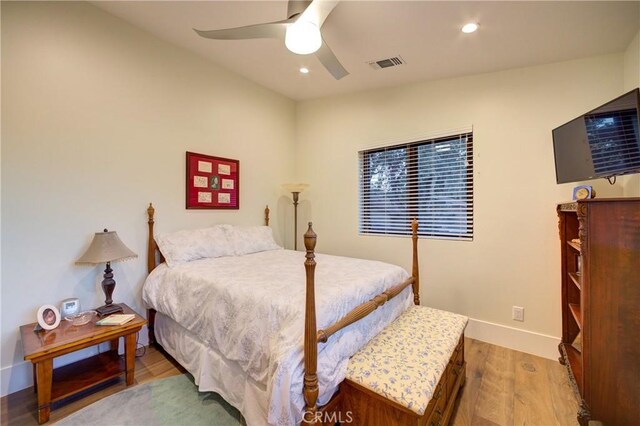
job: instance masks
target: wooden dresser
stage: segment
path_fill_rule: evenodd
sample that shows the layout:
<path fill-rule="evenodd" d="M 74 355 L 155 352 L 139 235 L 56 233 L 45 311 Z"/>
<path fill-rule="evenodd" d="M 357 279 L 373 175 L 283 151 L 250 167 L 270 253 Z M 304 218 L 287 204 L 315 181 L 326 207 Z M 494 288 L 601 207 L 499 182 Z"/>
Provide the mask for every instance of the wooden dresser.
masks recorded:
<path fill-rule="evenodd" d="M 559 346 L 560 362 L 566 365 L 580 401 L 579 422 L 584 426 L 592 419 L 608 425 L 636 424 L 640 419 L 640 198 L 586 200 L 557 205 L 561 245 L 562 297 L 562 341 Z"/>

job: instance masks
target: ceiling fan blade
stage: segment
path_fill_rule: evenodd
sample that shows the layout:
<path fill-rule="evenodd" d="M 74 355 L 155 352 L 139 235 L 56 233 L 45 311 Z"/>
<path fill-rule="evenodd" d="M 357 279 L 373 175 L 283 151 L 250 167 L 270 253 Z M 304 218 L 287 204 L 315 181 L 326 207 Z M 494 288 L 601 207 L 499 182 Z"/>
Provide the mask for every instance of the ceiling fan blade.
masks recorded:
<path fill-rule="evenodd" d="M 286 28 L 296 20 L 294 19 L 289 19 L 281 21 L 251 25 L 242 27 L 205 31 L 194 29 L 197 34 L 205 38 L 221 40 L 238 40 L 249 39 L 268 38 L 285 39 Z"/>
<path fill-rule="evenodd" d="M 313 0 L 310 5 L 306 8 L 302 14 L 299 19 L 314 23 L 319 28 L 321 28 L 324 22 L 329 15 L 337 5 L 339 1 L 337 0 Z"/>
<path fill-rule="evenodd" d="M 322 64 L 333 76 L 337 81 L 350 74 L 345 68 L 344 68 L 335 55 L 323 39 L 322 45 L 319 50 L 315 52 L 316 56 Z"/>
<path fill-rule="evenodd" d="M 305 11 L 312 2 L 311 0 L 289 0 L 287 8 L 287 18 L 291 18 L 301 14 Z"/>

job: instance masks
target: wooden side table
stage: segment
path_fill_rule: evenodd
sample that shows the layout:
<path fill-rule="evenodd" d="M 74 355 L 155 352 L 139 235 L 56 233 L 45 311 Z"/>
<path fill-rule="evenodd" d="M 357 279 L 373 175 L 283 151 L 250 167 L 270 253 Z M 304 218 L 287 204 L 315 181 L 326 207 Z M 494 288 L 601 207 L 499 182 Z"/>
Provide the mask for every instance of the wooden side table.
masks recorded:
<path fill-rule="evenodd" d="M 51 404 L 96 385 L 125 374 L 127 387 L 134 383 L 136 334 L 147 321 L 125 304 L 120 304 L 124 309 L 124 313 L 137 315 L 132 321 L 120 326 L 98 326 L 94 323 L 100 318 L 95 318 L 90 322 L 82 326 L 73 326 L 67 321 L 62 320 L 59 327 L 53 330 L 34 332 L 35 323 L 24 325 L 20 327 L 24 355 L 24 359 L 32 361 L 34 372 L 34 388 L 37 393 L 38 403 L 38 421 L 41 425 L 49 420 Z M 54 369 L 52 360 L 56 357 L 102 343 L 110 341 L 110 350 L 80 361 Z M 125 338 L 125 361 L 118 355 L 119 337 Z"/>

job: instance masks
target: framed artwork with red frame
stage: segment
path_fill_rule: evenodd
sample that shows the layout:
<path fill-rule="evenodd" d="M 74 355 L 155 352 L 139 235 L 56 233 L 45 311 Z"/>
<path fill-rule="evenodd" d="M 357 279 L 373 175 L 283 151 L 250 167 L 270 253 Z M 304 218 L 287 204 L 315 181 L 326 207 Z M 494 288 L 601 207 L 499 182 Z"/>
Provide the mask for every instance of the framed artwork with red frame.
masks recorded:
<path fill-rule="evenodd" d="M 239 161 L 230 159 L 189 152 L 186 152 L 186 209 L 239 209 Z"/>

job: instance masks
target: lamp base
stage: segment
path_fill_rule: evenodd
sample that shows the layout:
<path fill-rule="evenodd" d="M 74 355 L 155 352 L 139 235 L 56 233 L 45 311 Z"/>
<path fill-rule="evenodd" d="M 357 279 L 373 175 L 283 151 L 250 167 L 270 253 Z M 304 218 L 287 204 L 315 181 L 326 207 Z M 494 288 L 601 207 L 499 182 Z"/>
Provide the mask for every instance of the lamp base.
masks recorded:
<path fill-rule="evenodd" d="M 96 308 L 96 310 L 100 316 L 105 316 L 110 315 L 116 313 L 121 313 L 123 312 L 123 308 L 119 305 L 115 304 L 108 304 L 110 305 L 106 305 Z"/>

